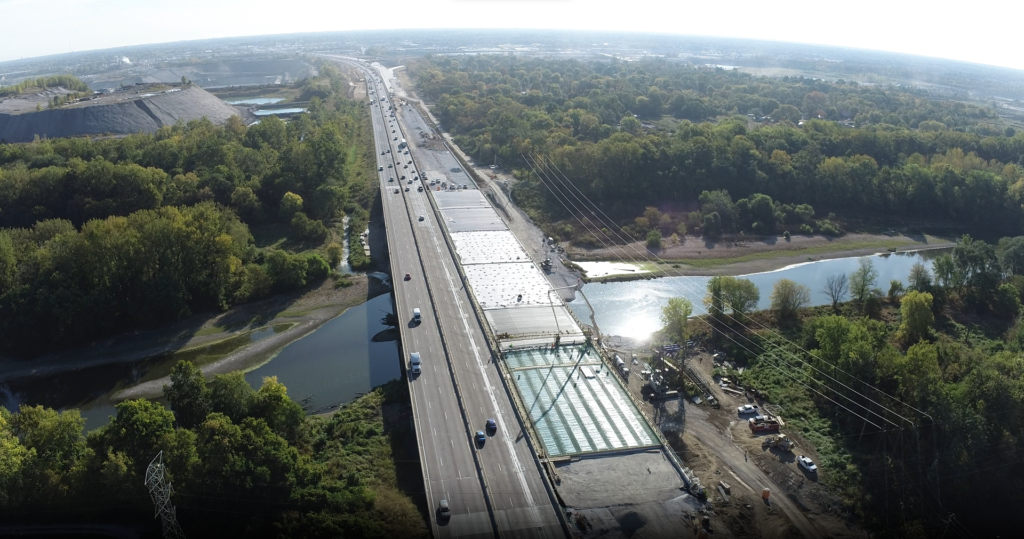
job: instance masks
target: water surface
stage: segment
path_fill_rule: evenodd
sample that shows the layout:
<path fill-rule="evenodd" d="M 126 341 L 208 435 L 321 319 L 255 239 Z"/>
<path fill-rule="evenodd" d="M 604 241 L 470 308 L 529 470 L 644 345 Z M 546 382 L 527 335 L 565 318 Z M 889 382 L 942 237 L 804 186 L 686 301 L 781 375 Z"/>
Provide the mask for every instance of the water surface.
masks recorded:
<path fill-rule="evenodd" d="M 305 108 L 295 107 L 287 107 L 289 108 L 271 109 L 266 109 L 254 111 L 253 114 L 257 116 L 264 116 L 282 114 L 290 114 L 304 112 L 307 110 Z"/>
<path fill-rule="evenodd" d="M 255 104 L 259 105 L 270 104 L 274 104 L 283 101 L 283 98 L 273 98 L 260 97 L 256 98 L 233 99 L 231 98 L 225 100 L 225 102 L 233 105 L 240 104 Z"/>
<path fill-rule="evenodd" d="M 308 404 L 309 411 L 350 401 L 358 395 L 390 380 L 402 377 L 397 342 L 371 342 L 371 336 L 387 328 L 379 320 L 392 310 L 390 294 L 385 294 L 355 307 L 322 325 L 309 335 L 286 346 L 269 361 L 247 374 L 246 379 L 257 389 L 265 376 L 276 376 L 288 389 L 289 396 L 297 400 L 313 395 Z M 78 408 L 86 421 L 86 429 L 91 430 L 107 424 L 109 416 L 116 415 L 114 394 L 126 387 L 165 376 L 179 360 L 186 359 L 202 364 L 209 363 L 247 344 L 261 340 L 291 328 L 294 324 L 277 324 L 250 331 L 220 342 L 194 349 L 132 362 L 103 365 L 52 375 L 21 378 L 0 383 L 0 405 L 15 411 L 20 404 L 39 405 L 60 409 Z"/>
<path fill-rule="evenodd" d="M 385 329 L 379 320 L 392 310 L 390 295 L 382 295 L 363 304 L 349 309 L 345 313 L 321 326 L 311 334 L 286 346 L 269 362 L 246 374 L 246 379 L 257 389 L 265 376 L 276 376 L 288 389 L 289 396 L 296 400 L 308 399 L 305 403 L 310 412 L 348 402 L 376 386 L 401 377 L 401 368 L 398 357 L 398 344 L 394 342 L 372 342 L 373 335 Z"/>
<path fill-rule="evenodd" d="M 644 339 L 661 328 L 660 313 L 669 298 L 682 296 L 688 298 L 694 306 L 694 315 L 704 314 L 703 301 L 709 276 L 689 276 L 685 277 L 668 277 L 649 280 L 607 283 L 592 283 L 584 285 L 583 292 L 594 309 L 598 325 L 602 334 Z M 888 292 L 890 280 L 899 280 L 906 285 L 911 266 L 918 261 L 922 262 L 931 270 L 931 260 L 951 249 L 933 249 L 921 251 L 834 259 L 804 263 L 774 271 L 740 276 L 753 281 L 760 291 L 759 309 L 768 309 L 773 285 L 780 279 L 789 279 L 810 288 L 812 306 L 827 305 L 832 302 L 823 290 L 826 280 L 829 276 L 842 273 L 848 276 L 858 268 L 860 258 L 869 258 L 878 272 L 876 287 Z M 590 310 L 584 301 L 578 299 L 568 304 L 584 322 L 590 319 Z"/>

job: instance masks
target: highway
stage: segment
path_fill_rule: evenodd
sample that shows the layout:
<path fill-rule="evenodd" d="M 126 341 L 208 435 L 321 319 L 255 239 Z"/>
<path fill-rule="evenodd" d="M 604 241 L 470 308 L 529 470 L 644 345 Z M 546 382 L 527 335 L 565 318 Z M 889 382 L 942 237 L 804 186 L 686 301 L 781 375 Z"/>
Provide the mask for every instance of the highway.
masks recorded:
<path fill-rule="evenodd" d="M 377 101 L 371 108 L 395 297 L 406 367 L 410 352 L 419 352 L 423 357 L 422 374 L 409 374 L 414 415 L 433 533 L 437 537 L 565 537 L 556 503 L 509 399 L 478 319 L 435 215 L 428 190 L 419 191 L 420 181 L 411 179 L 422 150 L 413 143 L 411 148 L 399 148 L 400 141 L 408 138 L 400 122 L 403 115 L 419 115 L 411 108 L 392 118 L 391 102 L 377 74 L 358 61 L 346 62 L 362 71 L 372 91 L 368 97 Z M 484 430 L 487 419 L 494 418 L 498 428 L 479 448 L 472 439 L 475 432 Z M 451 519 L 438 519 L 435 510 L 441 498 L 449 501 Z M 417 325 L 411 322 L 413 308 L 421 308 L 423 321 Z M 468 182 L 463 171 L 460 183 Z"/>

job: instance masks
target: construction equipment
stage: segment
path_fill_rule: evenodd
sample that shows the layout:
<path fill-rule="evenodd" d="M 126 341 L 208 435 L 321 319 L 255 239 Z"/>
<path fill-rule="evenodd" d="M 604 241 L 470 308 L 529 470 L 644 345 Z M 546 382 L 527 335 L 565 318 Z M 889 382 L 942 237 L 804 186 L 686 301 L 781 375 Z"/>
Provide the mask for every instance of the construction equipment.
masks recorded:
<path fill-rule="evenodd" d="M 772 447 L 783 451 L 790 452 L 796 447 L 796 443 L 790 438 L 784 434 L 778 434 L 780 435 L 767 437 L 762 443 L 762 447 Z"/>

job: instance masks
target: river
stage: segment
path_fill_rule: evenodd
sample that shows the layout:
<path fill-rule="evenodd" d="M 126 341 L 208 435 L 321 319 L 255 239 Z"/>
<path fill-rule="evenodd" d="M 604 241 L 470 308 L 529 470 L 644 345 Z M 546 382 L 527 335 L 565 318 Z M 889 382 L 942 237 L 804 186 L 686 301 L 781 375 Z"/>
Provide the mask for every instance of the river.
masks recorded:
<path fill-rule="evenodd" d="M 379 320 L 392 309 L 390 294 L 384 294 L 347 310 L 341 315 L 327 322 L 305 337 L 287 345 L 270 360 L 247 373 L 245 378 L 257 389 L 264 376 L 276 376 L 288 389 L 289 396 L 297 400 L 313 395 L 307 404 L 310 411 L 350 401 L 360 394 L 401 375 L 397 342 L 371 342 L 373 335 L 385 329 Z M 59 409 L 78 408 L 86 421 L 86 430 L 92 430 L 107 423 L 108 417 L 115 414 L 113 395 L 123 388 L 165 376 L 180 359 L 188 359 L 205 364 L 245 345 L 289 328 L 291 324 L 282 324 L 272 327 L 260 328 L 219 343 L 172 355 L 159 356 L 129 363 L 115 363 L 47 376 L 29 377 L 6 381 L 0 384 L 0 405 L 15 411 L 19 404 L 42 405 Z"/>
<path fill-rule="evenodd" d="M 267 362 L 248 371 L 245 378 L 257 389 L 265 376 L 277 376 L 295 400 L 309 399 L 305 403 L 309 411 L 324 410 L 349 401 L 374 387 L 402 376 L 397 342 L 372 342 L 372 336 L 387 328 L 379 320 L 393 308 L 390 294 L 385 294 L 350 309 L 303 338 L 289 344 Z M 165 376 L 178 360 L 185 358 L 205 363 L 288 327 L 283 325 L 258 329 L 226 341 L 174 356 L 163 356 L 134 362 L 106 365 L 48 376 L 11 380 L 0 384 L 0 404 L 15 410 L 20 403 L 39 404 L 60 409 L 79 407 L 89 430 L 103 425 L 114 412 L 113 394 L 125 387 Z M 596 318 L 602 333 L 643 340 L 660 327 L 660 311 L 670 297 L 687 296 L 694 305 L 695 314 L 703 314 L 702 300 L 709 277 L 668 277 L 659 279 L 584 285 L 583 291 L 596 311 Z M 849 274 L 858 268 L 858 258 L 843 258 L 804 263 L 775 271 L 742 276 L 753 281 L 760 288 L 761 298 L 758 308 L 767 308 L 773 284 L 784 277 L 810 287 L 812 305 L 826 305 L 831 301 L 822 290 L 826 277 L 840 273 Z M 878 273 L 877 286 L 887 291 L 890 280 L 898 279 L 905 283 L 912 265 L 920 260 L 930 267 L 931 260 L 950 249 L 870 256 Z M 590 313 L 585 302 L 578 299 L 569 305 L 582 320 L 589 320 Z"/>
<path fill-rule="evenodd" d="M 683 296 L 692 301 L 695 315 L 704 314 L 703 302 L 709 277 L 667 277 L 649 280 L 587 284 L 581 289 L 596 312 L 596 320 L 602 335 L 614 335 L 642 341 L 661 328 L 660 313 L 669 298 Z M 775 271 L 739 276 L 753 281 L 760 291 L 759 309 L 768 309 L 773 285 L 780 279 L 788 279 L 811 288 L 811 306 L 831 304 L 831 300 L 823 291 L 825 281 L 829 276 L 840 273 L 849 275 L 858 269 L 860 256 L 802 263 Z M 918 261 L 922 262 L 931 270 L 931 260 L 952 249 L 934 249 L 912 252 L 889 253 L 870 256 L 878 273 L 876 286 L 887 292 L 890 281 L 898 279 L 906 285 L 911 266 Z M 578 299 L 568 304 L 581 320 L 589 321 L 591 313 L 585 301 Z"/>

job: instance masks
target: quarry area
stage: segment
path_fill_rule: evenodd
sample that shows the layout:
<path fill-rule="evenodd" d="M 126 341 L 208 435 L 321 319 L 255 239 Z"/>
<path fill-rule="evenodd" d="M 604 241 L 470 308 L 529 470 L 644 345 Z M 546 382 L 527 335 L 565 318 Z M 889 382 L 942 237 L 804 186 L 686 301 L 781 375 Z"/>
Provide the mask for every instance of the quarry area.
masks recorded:
<path fill-rule="evenodd" d="M 92 94 L 56 108 L 48 108 L 53 99 L 69 96 L 73 93 L 60 87 L 34 93 L 0 99 L 0 142 L 12 143 L 31 142 L 36 136 L 51 138 L 104 135 L 124 135 L 136 133 L 152 133 L 162 127 L 205 117 L 217 124 L 225 123 L 229 117 L 247 115 L 247 110 L 229 105 L 195 84 L 139 84 Z"/>

